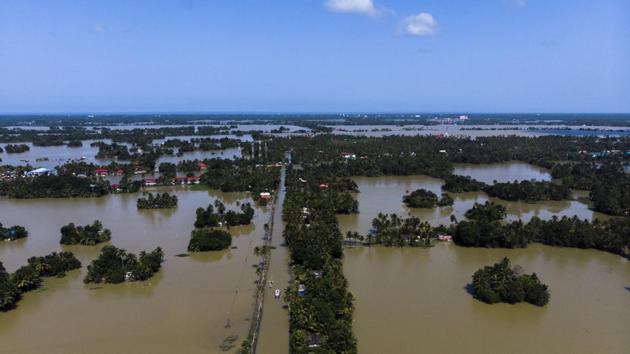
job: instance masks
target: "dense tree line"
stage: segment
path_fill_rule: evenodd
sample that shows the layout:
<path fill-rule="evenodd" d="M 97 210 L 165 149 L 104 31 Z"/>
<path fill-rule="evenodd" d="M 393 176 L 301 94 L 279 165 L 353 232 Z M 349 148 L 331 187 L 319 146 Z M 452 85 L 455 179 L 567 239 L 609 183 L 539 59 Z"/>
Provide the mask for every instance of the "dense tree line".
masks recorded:
<path fill-rule="evenodd" d="M 5 228 L 1 222 L 0 224 L 0 241 L 6 240 L 11 241 L 27 237 L 29 232 L 22 226 L 16 225 L 9 227 Z"/>
<path fill-rule="evenodd" d="M 30 148 L 28 145 L 24 144 L 9 144 L 5 146 L 5 151 L 8 153 L 22 153 L 30 150 Z"/>
<path fill-rule="evenodd" d="M 502 302 L 513 304 L 524 301 L 537 306 L 543 306 L 547 304 L 550 298 L 550 294 L 547 286 L 540 281 L 535 273 L 530 275 L 521 273 L 520 267 L 511 268 L 510 262 L 508 258 L 503 258 L 500 262 L 490 266 L 486 266 L 480 269 L 473 274 L 472 286 L 474 297 L 484 302 L 492 304 Z"/>
<path fill-rule="evenodd" d="M 571 247 L 602 250 L 626 257 L 630 257 L 630 220 L 626 218 L 619 218 L 602 221 L 596 220 L 591 222 L 574 217 L 554 217 L 549 220 L 543 220 L 534 216 L 527 224 L 519 220 L 507 223 L 501 222 L 505 211 L 501 212 L 502 207 L 490 204 L 484 206 L 476 205 L 465 214 L 472 220 L 464 220 L 450 226 L 450 232 L 458 245 L 470 247 L 490 247 L 513 248 L 526 247 L 529 243 L 537 242 L 552 246 Z"/>
<path fill-rule="evenodd" d="M 195 252 L 217 251 L 227 249 L 232 244 L 232 237 L 230 233 L 220 229 L 211 229 L 203 228 L 201 229 L 196 229 L 192 231 L 188 247 L 188 251 Z"/>
<path fill-rule="evenodd" d="M 78 226 L 78 227 L 73 223 L 69 223 L 61 228 L 61 238 L 60 243 L 66 245 L 72 245 L 76 244 L 87 245 L 95 245 L 100 243 L 109 241 L 111 238 L 111 231 L 103 227 L 102 223 L 98 220 L 95 220 L 92 225 Z"/>
<path fill-rule="evenodd" d="M 85 283 L 121 283 L 125 281 L 143 281 L 152 277 L 161 267 L 164 257 L 162 249 L 158 247 L 150 253 L 143 251 L 137 256 L 134 254 L 118 248 L 114 246 L 104 246 L 98 258 L 92 261 L 88 268 L 88 272 L 84 280 Z"/>
<path fill-rule="evenodd" d="M 81 264 L 72 253 L 68 252 L 54 253 L 41 257 L 32 257 L 28 259 L 28 264 L 19 268 L 12 274 L 8 274 L 0 261 L 0 311 L 6 311 L 12 309 L 21 298 L 23 293 L 33 290 L 41 286 L 42 281 L 41 277 L 49 277 L 54 276 L 59 277 L 63 277 L 67 271 L 80 268 Z"/>
<path fill-rule="evenodd" d="M 178 200 L 177 196 L 173 195 L 172 196 L 166 192 L 161 194 L 157 192 L 155 196 L 151 192 L 146 193 L 146 197 L 139 198 L 137 201 L 137 209 L 157 209 L 174 208 L 177 206 Z"/>
<path fill-rule="evenodd" d="M 600 212 L 613 215 L 621 215 L 626 216 L 630 215 L 630 177 L 625 171 L 622 164 L 615 162 L 596 163 L 559 164 L 555 165 L 552 170 L 552 177 L 561 179 L 563 184 L 576 189 L 590 190 L 589 197 L 592 203 L 593 209 Z"/>
<path fill-rule="evenodd" d="M 347 283 L 342 270 L 342 238 L 335 214 L 335 207 L 326 195 L 325 190 L 318 187 L 318 181 L 307 182 L 311 175 L 308 168 L 297 171 L 290 170 L 287 175 L 287 192 L 283 212 L 283 217 L 287 223 L 283 233 L 291 255 L 291 271 L 293 279 L 286 296 L 290 304 L 290 351 L 296 353 L 320 352 L 349 353 L 356 353 L 356 340 L 352 333 L 353 296 L 347 291 Z"/>
<path fill-rule="evenodd" d="M 279 182 L 279 168 L 274 166 L 270 167 L 256 164 L 249 161 L 241 160 L 208 159 L 203 161 L 208 167 L 208 171 L 201 176 L 201 182 L 213 189 L 220 190 L 224 192 L 251 192 L 254 199 L 258 201 L 260 192 L 268 192 L 277 189 Z"/>
<path fill-rule="evenodd" d="M 240 205 L 240 213 L 232 210 L 227 210 L 226 206 L 218 199 L 214 201 L 214 205 L 210 204 L 206 209 L 200 208 L 196 209 L 196 217 L 194 225 L 196 228 L 209 227 L 249 225 L 252 221 L 255 211 L 249 202 Z"/>
<path fill-rule="evenodd" d="M 483 189 L 490 196 L 510 201 L 522 201 L 531 202 L 535 201 L 558 200 L 569 199 L 571 195 L 571 191 L 568 186 L 545 181 L 544 182 L 528 181 L 522 181 L 520 182 L 498 183 L 487 186 Z"/>
<path fill-rule="evenodd" d="M 13 180 L 6 180 L 0 181 L 0 196 L 7 196 L 11 198 L 29 199 L 30 198 L 56 198 L 79 197 L 99 197 L 108 194 L 110 190 L 109 182 L 105 181 L 100 181 L 88 178 L 82 178 L 70 175 L 44 176 L 29 178 L 17 178 Z"/>
<path fill-rule="evenodd" d="M 426 247 L 431 245 L 431 240 L 437 237 L 438 232 L 426 222 L 422 221 L 418 217 L 401 218 L 396 214 L 385 214 L 379 213 L 377 217 L 372 220 L 372 229 L 367 238 L 368 244 L 377 244 L 387 246 L 396 246 L 401 247 L 405 246 L 416 247 Z"/>
<path fill-rule="evenodd" d="M 487 201 L 483 204 L 475 203 L 471 209 L 467 210 L 465 214 L 466 218 L 477 221 L 497 221 L 502 219 L 506 217 L 506 208 L 502 205 Z"/>
<path fill-rule="evenodd" d="M 432 208 L 436 206 L 438 202 L 438 198 L 436 194 L 431 191 L 424 189 L 418 189 L 408 194 L 403 196 L 403 201 L 408 207 L 417 208 Z"/>
<path fill-rule="evenodd" d="M 476 180 L 468 176 L 454 175 L 451 174 L 444 177 L 445 182 L 443 186 L 444 190 L 455 193 L 470 192 L 475 192 L 483 190 L 486 186 L 486 184 L 482 182 Z"/>
<path fill-rule="evenodd" d="M 403 201 L 406 206 L 413 208 L 433 208 L 436 206 L 448 206 L 453 205 L 454 201 L 450 195 L 446 194 L 442 194 L 441 198 L 439 200 L 437 195 L 431 191 L 424 189 L 418 189 L 403 196 Z"/>

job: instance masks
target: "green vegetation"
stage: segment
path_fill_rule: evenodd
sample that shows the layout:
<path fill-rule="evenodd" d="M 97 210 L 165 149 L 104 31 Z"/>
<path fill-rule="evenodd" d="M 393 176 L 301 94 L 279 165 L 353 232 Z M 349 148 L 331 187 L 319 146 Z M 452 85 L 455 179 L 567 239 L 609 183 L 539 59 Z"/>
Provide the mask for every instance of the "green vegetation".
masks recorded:
<path fill-rule="evenodd" d="M 149 253 L 143 251 L 137 256 L 122 249 L 117 248 L 114 246 L 104 246 L 98 258 L 93 261 L 88 267 L 88 273 L 83 281 L 86 283 L 121 283 L 125 281 L 143 281 L 152 277 L 161 267 L 163 260 L 163 252 L 160 247 Z"/>
<path fill-rule="evenodd" d="M 520 267 L 511 268 L 509 259 L 504 257 L 501 262 L 497 263 L 492 266 L 487 266 L 474 273 L 473 278 L 472 286 L 474 297 L 477 299 L 490 304 L 502 302 L 513 304 L 524 301 L 537 306 L 543 306 L 548 303 L 550 296 L 547 286 L 540 281 L 535 273 L 529 275 L 521 273 Z"/>
<path fill-rule="evenodd" d="M 260 193 L 277 189 L 279 182 L 279 167 L 268 167 L 263 165 L 259 165 L 247 160 L 238 160 L 210 159 L 203 162 L 208 166 L 208 171 L 201 176 L 201 182 L 209 186 L 210 188 L 220 190 L 224 192 L 243 192 L 247 191 L 251 192 L 254 199 L 258 200 Z"/>
<path fill-rule="evenodd" d="M 95 180 L 88 178 L 82 178 L 70 175 L 60 175 L 58 176 L 42 176 L 31 178 L 17 178 L 13 180 L 0 181 L 0 196 L 7 196 L 11 198 L 29 199 L 30 198 L 55 198 L 78 197 L 99 197 L 108 194 L 110 189 L 109 182 Z"/>
<path fill-rule="evenodd" d="M 449 175 L 444 178 L 445 182 L 443 189 L 447 191 L 455 193 L 470 192 L 474 192 L 481 191 L 486 186 L 485 183 L 477 181 L 469 176 L 453 175 Z"/>
<path fill-rule="evenodd" d="M 106 242 L 111 239 L 111 232 L 109 229 L 105 229 L 100 221 L 96 220 L 92 225 L 80 226 L 76 227 L 74 223 L 70 223 L 61 228 L 61 238 L 60 243 L 66 245 L 80 244 L 83 245 L 95 245 L 99 243 Z"/>
<path fill-rule="evenodd" d="M 287 223 L 283 234 L 290 251 L 292 282 L 287 291 L 286 298 L 290 304 L 289 308 L 290 322 L 290 351 L 296 353 L 357 353 L 356 340 L 352 333 L 353 295 L 347 291 L 347 283 L 342 270 L 342 237 L 335 214 L 336 209 L 331 200 L 319 186 L 321 180 L 332 181 L 332 176 L 319 175 L 323 179 L 315 178 L 316 172 L 307 167 L 297 171 L 291 170 L 287 171 L 287 193 L 284 206 L 283 217 Z M 346 189 L 344 187 L 336 187 L 331 183 L 332 188 Z"/>
<path fill-rule="evenodd" d="M 24 144 L 9 144 L 5 146 L 5 151 L 8 153 L 22 153 L 30 150 L 30 148 L 28 145 Z"/>
<path fill-rule="evenodd" d="M 54 252 L 50 254 L 42 257 L 32 257 L 28 259 L 28 265 L 32 267 L 43 277 L 61 277 L 65 276 L 66 272 L 72 270 L 80 268 L 82 263 L 70 252 Z"/>
<path fill-rule="evenodd" d="M 592 163 L 564 164 L 558 164 L 553 167 L 552 172 L 552 177 L 561 179 L 563 184 L 576 189 L 590 190 L 589 198 L 592 202 L 594 210 L 611 215 L 630 216 L 630 177 L 625 171 L 623 165 L 617 162 L 605 162 L 600 164 Z"/>
<path fill-rule="evenodd" d="M 450 195 L 446 193 L 442 193 L 440 200 L 438 202 L 438 206 L 442 207 L 451 206 L 454 204 L 454 200 Z"/>
<path fill-rule="evenodd" d="M 505 200 L 514 201 L 522 200 L 527 202 L 551 200 L 561 200 L 570 198 L 571 194 L 569 187 L 549 182 L 540 182 L 520 181 L 522 182 L 504 183 L 497 183 L 485 187 L 484 190 L 488 195 Z"/>
<path fill-rule="evenodd" d="M 453 240 L 459 245 L 469 247 L 491 247 L 510 248 L 525 247 L 532 242 L 538 242 L 552 246 L 571 247 L 586 249 L 592 248 L 620 255 L 626 257 L 630 257 L 630 218 L 619 218 L 602 221 L 596 220 L 591 222 L 574 217 L 553 218 L 549 220 L 542 220 L 535 216 L 527 223 L 516 221 L 504 224 L 501 219 L 505 216 L 504 208 L 490 203 L 482 205 L 477 204 L 465 214 L 471 221 L 461 221 L 451 226 L 449 231 L 453 236 Z"/>
<path fill-rule="evenodd" d="M 19 290 L 15 284 L 12 280 L 10 275 L 5 269 L 2 263 L 0 261 L 0 311 L 6 311 L 12 309 L 19 300 L 21 296 Z"/>
<path fill-rule="evenodd" d="M 379 213 L 377 217 L 372 222 L 372 229 L 367 238 L 369 244 L 378 244 L 388 246 L 396 246 L 401 247 L 405 246 L 418 247 L 425 247 L 431 245 L 431 240 L 438 235 L 431 226 L 426 222 L 421 221 L 418 217 L 411 217 L 404 219 L 399 218 L 397 214 L 385 214 Z"/>
<path fill-rule="evenodd" d="M 64 277 L 67 271 L 80 268 L 81 264 L 71 252 L 62 252 L 60 253 L 52 253 L 43 257 L 33 257 L 28 259 L 28 264 L 19 268 L 12 274 L 8 274 L 0 261 L 0 311 L 6 311 L 14 308 L 23 293 L 33 290 L 41 286 L 42 278 L 51 276 Z"/>
<path fill-rule="evenodd" d="M 3 227 L 2 223 L 0 223 L 0 241 L 7 240 L 12 241 L 17 239 L 24 238 L 28 236 L 28 231 L 24 227 L 16 225 L 7 228 Z"/>
<path fill-rule="evenodd" d="M 221 201 L 217 199 L 214 204 L 214 207 L 211 203 L 205 210 L 199 207 L 196 211 L 196 218 L 194 226 L 198 228 L 207 227 L 249 225 L 253 218 L 255 211 L 250 203 L 241 204 L 240 208 L 241 212 L 240 213 L 230 210 L 226 210 L 225 206 Z"/>
<path fill-rule="evenodd" d="M 232 236 L 226 231 L 219 229 L 207 229 L 196 229 L 192 231 L 190 241 L 188 247 L 188 251 L 195 252 L 215 251 L 227 249 L 232 244 Z"/>
<path fill-rule="evenodd" d="M 417 208 L 432 208 L 436 206 L 438 202 L 438 198 L 436 194 L 431 191 L 424 189 L 419 189 L 414 191 L 407 195 L 403 195 L 403 201 L 408 207 Z"/>
<path fill-rule="evenodd" d="M 20 293 L 24 293 L 35 289 L 40 287 L 42 280 L 40 274 L 35 267 L 30 265 L 26 265 L 19 268 L 11 275 L 11 280 L 15 286 L 16 286 Z"/>
<path fill-rule="evenodd" d="M 482 204 L 475 203 L 473 207 L 467 211 L 466 211 L 465 215 L 468 219 L 480 221 L 496 221 L 505 218 L 506 214 L 506 210 L 504 206 L 497 204 L 493 202 L 486 202 Z"/>
<path fill-rule="evenodd" d="M 172 196 L 167 193 L 158 193 L 154 196 L 151 192 L 145 193 L 146 197 L 139 198 L 137 202 L 137 209 L 157 209 L 176 208 L 178 200 L 177 196 L 173 195 Z"/>

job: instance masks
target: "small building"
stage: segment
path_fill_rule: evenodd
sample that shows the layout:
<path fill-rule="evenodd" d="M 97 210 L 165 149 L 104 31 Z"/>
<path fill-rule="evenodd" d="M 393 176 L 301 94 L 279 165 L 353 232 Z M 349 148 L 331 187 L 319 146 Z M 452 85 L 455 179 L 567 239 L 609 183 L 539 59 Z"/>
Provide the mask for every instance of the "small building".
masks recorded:
<path fill-rule="evenodd" d="M 102 177 L 106 176 L 110 173 L 109 172 L 106 168 L 99 168 L 95 169 L 95 174 Z"/>
<path fill-rule="evenodd" d="M 199 184 L 200 182 L 200 177 L 194 176 L 190 176 L 192 177 L 187 177 L 187 182 L 190 184 Z"/>
<path fill-rule="evenodd" d="M 200 171 L 204 171 L 208 169 L 208 167 L 206 163 L 202 162 L 198 162 L 197 165 L 199 167 Z"/>
<path fill-rule="evenodd" d="M 319 187 L 322 189 L 326 189 L 329 188 L 329 184 L 327 183 L 320 183 Z"/>
<path fill-rule="evenodd" d="M 348 152 L 342 152 L 341 155 L 341 157 L 347 160 L 355 160 L 356 158 L 356 154 Z"/>
<path fill-rule="evenodd" d="M 123 176 L 125 172 L 124 171 L 123 169 L 117 169 L 115 173 L 117 177 L 118 176 Z"/>
<path fill-rule="evenodd" d="M 144 181 L 145 186 L 156 186 L 158 181 L 157 179 L 153 178 L 146 178 L 142 181 Z"/>
<path fill-rule="evenodd" d="M 438 241 L 443 241 L 448 242 L 452 241 L 452 236 L 443 234 L 441 234 L 437 236 Z"/>
<path fill-rule="evenodd" d="M 304 297 L 303 296 L 305 295 L 305 285 L 303 284 L 299 284 L 298 287 L 298 292 L 297 290 L 298 296 Z"/>
<path fill-rule="evenodd" d="M 271 198 L 271 194 L 268 192 L 261 192 L 260 194 L 260 198 L 263 200 L 269 200 Z"/>
<path fill-rule="evenodd" d="M 180 184 L 183 185 L 188 183 L 188 180 L 186 176 L 176 176 L 174 181 L 176 184 Z"/>
<path fill-rule="evenodd" d="M 45 175 L 50 175 L 54 174 L 54 171 L 46 168 L 39 168 L 28 172 L 26 172 L 26 176 L 29 177 L 35 177 Z"/>

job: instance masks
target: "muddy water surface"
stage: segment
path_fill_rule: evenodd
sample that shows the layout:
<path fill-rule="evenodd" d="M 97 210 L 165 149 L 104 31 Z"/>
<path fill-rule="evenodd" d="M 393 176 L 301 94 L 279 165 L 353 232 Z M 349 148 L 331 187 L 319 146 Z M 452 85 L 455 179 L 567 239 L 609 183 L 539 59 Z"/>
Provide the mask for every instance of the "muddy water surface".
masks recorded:
<path fill-rule="evenodd" d="M 599 251 L 549 247 L 537 244 L 519 250 L 464 248 L 451 244 L 439 244 L 429 249 L 411 248 L 358 247 L 345 249 L 344 268 L 351 290 L 356 297 L 354 331 L 358 340 L 360 353 L 603 353 L 626 353 L 630 345 L 630 291 L 630 262 L 618 256 Z M 448 222 L 452 213 L 459 219 L 474 203 L 489 200 L 484 193 L 453 194 L 456 203 L 453 207 L 429 209 L 411 209 L 404 206 L 402 196 L 408 191 L 423 187 L 440 195 L 442 180 L 423 176 L 355 178 L 360 190 L 356 196 L 360 204 L 360 214 L 339 216 L 342 233 L 352 229 L 366 234 L 371 228 L 371 221 L 379 212 L 418 216 L 434 225 Z M 473 299 L 466 289 L 473 273 L 480 267 L 497 262 L 504 256 L 510 257 L 514 264 L 520 265 L 528 272 L 535 272 L 551 289 L 551 302 L 542 309 L 528 304 L 508 305 L 488 305 Z M 531 203 L 496 201 L 506 206 L 509 219 L 529 220 L 533 216 L 544 218 L 566 215 L 589 219 L 607 217 L 589 210 L 585 204 L 575 201 Z M 514 179 L 508 166 L 506 173 L 493 169 L 495 176 Z M 472 174 L 485 172 L 468 170 Z"/>
<path fill-rule="evenodd" d="M 101 198 L 77 199 L 0 200 L 0 214 L 4 225 L 23 224 L 29 231 L 29 238 L 20 241 L 0 244 L 0 258 L 9 272 L 26 263 L 27 257 L 43 255 L 53 251 L 70 250 L 83 262 L 83 269 L 70 272 L 65 278 L 46 278 L 42 289 L 26 294 L 15 310 L 0 314 L 0 353 L 222 353 L 219 347 L 225 338 L 232 335 L 239 336 L 234 345 L 239 346 L 247 331 L 252 310 L 255 278 L 253 248 L 262 243 L 263 226 L 270 216 L 266 209 L 257 208 L 254 225 L 232 228 L 234 249 L 179 257 L 175 256 L 186 251 L 197 207 L 206 206 L 218 197 L 235 209 L 236 202 L 250 201 L 245 194 L 178 190 L 179 206 L 171 211 L 138 211 L 135 204 L 139 195 L 112 195 Z M 150 281 L 112 285 L 85 285 L 82 281 L 90 261 L 98 256 L 101 246 L 79 246 L 63 247 L 59 245 L 60 227 L 69 222 L 84 225 L 100 218 L 105 227 L 112 229 L 112 244 L 134 252 L 162 247 L 166 256 L 162 270 Z"/>

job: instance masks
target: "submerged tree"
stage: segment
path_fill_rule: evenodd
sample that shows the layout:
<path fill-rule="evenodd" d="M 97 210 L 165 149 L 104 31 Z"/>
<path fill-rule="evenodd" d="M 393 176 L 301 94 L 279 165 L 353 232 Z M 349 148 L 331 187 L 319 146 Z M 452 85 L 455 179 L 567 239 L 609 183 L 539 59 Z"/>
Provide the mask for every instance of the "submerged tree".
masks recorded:
<path fill-rule="evenodd" d="M 149 253 L 142 251 L 139 256 L 113 246 L 104 246 L 98 258 L 93 261 L 88 267 L 88 273 L 83 281 L 86 283 L 120 283 L 126 281 L 142 281 L 151 278 L 161 267 L 163 260 L 163 252 L 160 247 Z"/>
<path fill-rule="evenodd" d="M 99 243 L 106 242 L 111 239 L 111 232 L 109 229 L 105 229 L 99 220 L 95 220 L 92 225 L 80 226 L 76 227 L 74 223 L 70 223 L 61 228 L 61 238 L 60 243 L 67 245 L 79 244 L 86 245 L 95 245 Z"/>
<path fill-rule="evenodd" d="M 232 237 L 228 232 L 220 229 L 197 229 L 192 231 L 190 240 L 188 250 L 192 252 L 196 252 L 213 251 L 226 249 L 231 245 Z"/>
<path fill-rule="evenodd" d="M 535 273 L 530 275 L 524 274 L 520 274 L 510 267 L 510 262 L 508 258 L 503 258 L 500 262 L 491 266 L 487 266 L 474 273 L 472 286 L 474 297 L 484 302 L 491 304 L 501 302 L 511 303 L 512 304 L 525 301 L 537 306 L 543 306 L 548 303 L 550 296 L 547 286 L 540 281 Z"/>
<path fill-rule="evenodd" d="M 403 196 L 403 201 L 408 207 L 419 208 L 432 208 L 436 206 L 438 202 L 438 198 L 436 194 L 431 191 L 424 189 L 419 189 L 414 191 L 407 195 Z"/>

